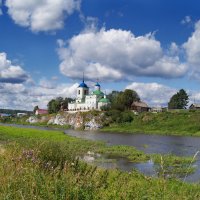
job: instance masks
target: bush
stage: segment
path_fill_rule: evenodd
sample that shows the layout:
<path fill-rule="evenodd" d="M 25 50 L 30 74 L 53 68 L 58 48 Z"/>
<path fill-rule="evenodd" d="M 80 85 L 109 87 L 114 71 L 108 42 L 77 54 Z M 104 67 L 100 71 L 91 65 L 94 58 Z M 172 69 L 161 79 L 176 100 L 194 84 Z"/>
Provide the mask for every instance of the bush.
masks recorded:
<path fill-rule="evenodd" d="M 104 114 L 109 117 L 110 117 L 112 122 L 115 123 L 119 123 L 132 122 L 134 117 L 134 115 L 131 111 L 127 111 L 121 112 L 118 110 L 111 110 L 109 111 L 108 111 Z"/>
<path fill-rule="evenodd" d="M 196 112 L 198 110 L 189 110 L 189 112 Z"/>
<path fill-rule="evenodd" d="M 124 122 L 132 122 L 133 120 L 133 113 L 129 111 L 130 112 L 126 111 L 128 112 L 122 112 L 121 115 L 121 121 Z"/>

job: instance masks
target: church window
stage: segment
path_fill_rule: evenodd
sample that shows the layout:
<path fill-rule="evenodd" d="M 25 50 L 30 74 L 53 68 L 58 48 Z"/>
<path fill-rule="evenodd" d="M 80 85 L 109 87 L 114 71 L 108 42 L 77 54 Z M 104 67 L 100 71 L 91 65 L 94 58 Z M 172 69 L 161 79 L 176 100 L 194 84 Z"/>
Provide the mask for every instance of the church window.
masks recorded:
<path fill-rule="evenodd" d="M 80 90 L 78 90 L 78 94 L 80 95 Z"/>

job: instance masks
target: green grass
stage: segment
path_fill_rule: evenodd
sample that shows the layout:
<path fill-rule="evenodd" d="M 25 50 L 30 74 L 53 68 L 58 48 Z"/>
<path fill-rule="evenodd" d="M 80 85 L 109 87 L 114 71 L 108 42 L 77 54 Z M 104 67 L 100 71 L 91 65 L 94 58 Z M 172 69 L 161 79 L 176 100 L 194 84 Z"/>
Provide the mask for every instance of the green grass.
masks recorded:
<path fill-rule="evenodd" d="M 155 134 L 168 135 L 175 135 L 196 136 L 200 136 L 200 112 L 191 112 L 187 111 L 183 112 L 174 112 L 152 113 L 143 113 L 138 116 L 135 116 L 133 122 L 129 123 L 119 124 L 112 124 L 109 126 L 105 127 L 102 131 L 120 132 L 139 133 Z"/>
<path fill-rule="evenodd" d="M 56 114 L 50 114 L 48 115 L 42 115 L 45 117 L 47 117 L 47 120 L 42 122 L 32 123 L 32 124 L 26 121 L 28 119 L 27 116 L 23 117 L 6 117 L 0 118 L 0 123 L 7 124 L 11 124 L 28 125 L 38 126 L 47 127 L 57 128 L 68 129 L 72 127 L 69 125 L 61 125 L 51 124 L 47 124 L 48 120 L 49 119 Z M 39 118 L 42 116 L 38 116 L 36 116 Z"/>
<path fill-rule="evenodd" d="M 4 126 L 0 126 L 0 141 L 16 141 L 21 144 L 30 146 L 33 143 L 35 146 L 35 143 L 44 141 L 55 142 L 61 142 L 66 144 L 67 145 L 72 146 L 75 151 L 83 154 L 90 150 L 91 151 L 95 151 L 93 152 L 99 153 L 127 158 L 132 161 L 137 162 L 148 161 L 146 160 L 152 159 L 156 162 L 159 162 L 158 161 L 157 157 L 161 155 L 158 154 L 152 155 L 145 154 L 144 152 L 140 151 L 133 147 L 120 145 L 110 146 L 105 145 L 105 143 L 97 141 L 84 140 L 84 139 L 77 138 L 67 135 L 60 131 L 39 130 L 26 128 L 10 127 Z M 172 161 L 176 162 L 178 158 L 180 159 L 180 163 L 188 163 L 192 160 L 191 159 L 190 157 L 180 157 L 169 155 L 163 155 L 163 157 L 169 160 L 168 157 L 172 158 L 171 159 L 171 163 L 173 162 Z M 31 143 L 28 142 L 31 140 Z"/>
<path fill-rule="evenodd" d="M 55 200 L 78 199 L 82 200 L 87 199 L 151 199 L 200 199 L 200 184 L 189 184 L 173 179 L 165 179 L 165 170 L 167 170 L 167 166 L 177 165 L 181 166 L 189 164 L 192 160 L 191 158 L 181 158 L 170 155 L 165 156 L 157 155 L 147 155 L 131 147 L 125 146 L 114 146 L 110 147 L 101 142 L 96 142 L 80 139 L 65 135 L 61 132 L 57 131 L 46 131 L 20 128 L 0 126 L 0 140 L 1 146 L 4 150 L 0 155 L 0 199 L 10 200 L 27 199 L 41 199 Z M 90 165 L 78 159 L 79 155 L 84 155 L 87 151 L 91 151 L 116 156 L 123 156 L 138 162 L 150 159 L 154 159 L 157 163 L 161 163 L 160 178 L 153 178 L 145 176 L 134 170 L 131 172 L 123 172 L 119 170 L 110 170 L 100 169 Z"/>

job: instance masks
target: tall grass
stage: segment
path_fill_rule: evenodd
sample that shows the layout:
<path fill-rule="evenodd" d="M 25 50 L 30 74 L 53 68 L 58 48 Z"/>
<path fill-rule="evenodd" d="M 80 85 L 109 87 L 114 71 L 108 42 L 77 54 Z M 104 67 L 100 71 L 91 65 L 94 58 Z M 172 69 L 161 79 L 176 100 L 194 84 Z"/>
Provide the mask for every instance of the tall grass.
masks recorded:
<path fill-rule="evenodd" d="M 25 199 L 46 199 L 50 200 L 59 199 L 78 199 L 82 200 L 87 199 L 171 199 L 198 199 L 200 192 L 200 186 L 196 184 L 187 184 L 174 180 L 167 180 L 163 178 L 153 178 L 142 175 L 136 171 L 133 171 L 129 173 L 116 170 L 105 170 L 96 168 L 76 159 L 70 149 L 57 143 L 48 143 L 48 142 L 31 149 L 24 149 L 16 143 L 10 144 L 0 163 L 0 177 L 1 181 L 0 188 L 0 195 L 1 199 L 8 199 L 12 200 Z M 180 192 L 179 187 L 182 187 Z M 65 152 L 63 155 L 63 148 Z"/>
<path fill-rule="evenodd" d="M 19 200 L 23 199 L 34 200 L 34 199 L 41 200 L 61 200 L 76 199 L 80 200 L 105 199 L 132 199 L 193 199 L 199 199 L 200 195 L 200 186 L 197 184 L 187 184 L 174 179 L 167 179 L 163 176 L 155 178 L 145 176 L 134 170 L 131 172 L 124 172 L 115 169 L 111 170 L 100 169 L 90 165 L 78 159 L 80 154 L 83 154 L 89 150 L 96 151 L 102 151 L 116 155 L 121 154 L 125 156 L 130 156 L 135 154 L 135 150 L 128 147 L 118 146 L 109 148 L 100 143 L 83 140 L 64 135 L 60 132 L 42 131 L 27 129 L 23 129 L 8 127 L 0 127 L 0 139 L 8 143 L 3 146 L 5 150 L 0 156 L 0 199 L 5 200 Z M 145 156 L 145 155 L 136 150 L 137 156 Z M 163 166 L 166 161 L 163 156 Z M 157 159 L 160 157 L 157 154 Z"/>

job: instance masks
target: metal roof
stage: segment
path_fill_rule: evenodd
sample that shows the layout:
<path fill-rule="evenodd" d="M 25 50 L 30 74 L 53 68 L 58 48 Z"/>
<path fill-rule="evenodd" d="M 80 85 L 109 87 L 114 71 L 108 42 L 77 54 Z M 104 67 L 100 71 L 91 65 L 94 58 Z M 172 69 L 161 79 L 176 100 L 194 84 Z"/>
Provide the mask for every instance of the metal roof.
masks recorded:
<path fill-rule="evenodd" d="M 80 83 L 78 87 L 87 88 L 89 87 L 84 83 L 84 81 L 81 83 Z"/>
<path fill-rule="evenodd" d="M 144 102 L 140 101 L 136 101 L 132 103 L 132 106 L 143 107 L 149 108 L 148 107 L 148 105 Z"/>

